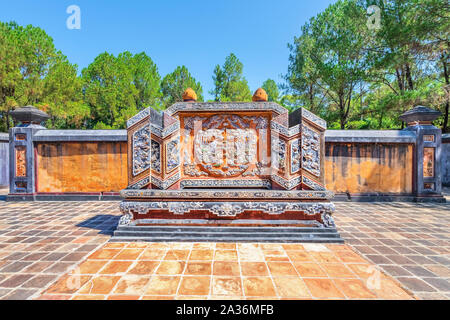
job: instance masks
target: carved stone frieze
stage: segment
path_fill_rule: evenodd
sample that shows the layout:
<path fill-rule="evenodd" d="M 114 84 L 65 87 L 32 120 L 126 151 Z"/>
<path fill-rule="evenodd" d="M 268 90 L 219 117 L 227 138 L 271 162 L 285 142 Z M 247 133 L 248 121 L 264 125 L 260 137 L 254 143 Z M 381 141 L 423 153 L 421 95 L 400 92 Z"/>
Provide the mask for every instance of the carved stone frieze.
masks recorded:
<path fill-rule="evenodd" d="M 180 180 L 180 174 L 181 173 L 177 172 L 175 174 L 164 180 L 162 180 L 158 178 L 153 176 L 151 179 L 152 184 L 153 184 L 159 188 L 162 189 L 166 189 L 168 188 L 179 180 Z"/>
<path fill-rule="evenodd" d="M 269 122 L 267 116 L 242 116 L 235 114 L 224 115 L 221 114 L 208 117 L 196 116 L 183 117 L 184 127 L 184 139 L 185 143 L 184 154 L 184 173 L 189 176 L 196 177 L 204 176 L 201 172 L 207 173 L 205 176 L 220 177 L 233 177 L 244 174 L 251 166 L 257 165 L 258 149 L 257 142 L 259 136 L 262 141 L 266 141 L 267 130 Z M 194 130 L 195 134 L 192 137 L 193 141 L 191 146 L 191 135 Z M 267 164 L 269 162 L 262 159 L 260 162 Z M 255 175 L 258 171 L 253 169 L 252 173 Z"/>
<path fill-rule="evenodd" d="M 150 133 L 150 126 L 144 126 L 135 132 L 132 137 L 132 152 L 133 175 L 135 176 L 141 173 L 146 170 L 150 167 L 150 138 L 151 140 Z"/>
<path fill-rule="evenodd" d="M 321 185 L 312 180 L 305 176 L 303 176 L 302 179 L 303 184 L 307 185 L 309 187 L 313 190 L 317 190 L 321 191 L 326 189 Z"/>
<path fill-rule="evenodd" d="M 167 114 L 172 116 L 176 114 L 181 111 L 187 112 L 210 111 L 215 111 L 213 112 L 222 111 L 272 111 L 279 115 L 284 114 L 288 112 L 285 108 L 273 102 L 260 103 L 242 102 L 233 102 L 229 103 L 213 102 L 199 103 L 179 102 L 171 106 L 166 110 Z"/>
<path fill-rule="evenodd" d="M 329 191 L 299 190 L 285 191 L 287 190 L 253 190 L 249 189 L 223 190 L 191 190 L 187 189 L 181 190 L 170 190 L 148 189 L 139 190 L 131 189 L 126 189 L 121 191 L 121 196 L 124 198 L 140 198 L 140 197 L 152 199 L 162 198 L 173 199 L 218 199 L 274 199 L 297 200 L 308 199 L 306 200 L 323 199 L 330 199 L 334 196 L 333 192 Z"/>
<path fill-rule="evenodd" d="M 302 168 L 319 177 L 321 173 L 320 170 L 321 161 L 320 156 L 320 135 L 316 132 L 308 127 L 304 125 L 302 128 Z"/>
<path fill-rule="evenodd" d="M 241 202 L 223 201 L 219 202 L 189 201 L 182 202 L 174 201 L 153 201 L 151 202 L 122 202 L 120 208 L 123 214 L 128 214 L 135 213 L 139 215 L 147 215 L 156 210 L 164 210 L 171 214 L 182 215 L 191 213 L 192 211 L 201 210 L 207 211 L 219 217 L 233 217 L 246 212 L 260 212 L 272 215 L 279 215 L 288 212 L 302 212 L 308 215 L 315 215 L 320 214 L 325 220 L 324 227 L 334 226 L 331 216 L 336 208 L 332 203 L 322 202 L 267 202 L 255 201 Z"/>
<path fill-rule="evenodd" d="M 295 140 L 291 142 L 291 152 L 290 156 L 291 164 L 291 173 L 295 173 L 299 171 L 300 169 L 300 149 L 301 151 L 300 143 L 300 139 L 295 139 Z"/>
<path fill-rule="evenodd" d="M 288 190 L 290 190 L 297 186 L 301 183 L 302 179 L 301 176 L 290 179 L 286 179 L 281 177 L 277 175 L 272 175 L 272 180 L 281 186 Z"/>
<path fill-rule="evenodd" d="M 151 169 L 159 173 L 161 173 L 161 144 L 158 142 L 154 140 L 151 140 Z"/>
<path fill-rule="evenodd" d="M 276 138 L 272 139 L 272 166 L 276 169 L 283 171 L 287 170 L 286 169 L 286 142 L 280 138 L 276 137 Z"/>
<path fill-rule="evenodd" d="M 270 180 L 263 179 L 259 180 L 245 179 L 186 179 L 181 181 L 181 187 L 184 188 L 234 188 L 232 187 L 239 188 L 243 187 L 246 188 L 264 188 L 271 189 L 271 184 Z"/>
<path fill-rule="evenodd" d="M 166 150 L 166 160 L 167 172 L 170 172 L 179 166 L 180 162 L 180 141 L 179 137 L 176 137 L 176 138 L 167 143 Z"/>

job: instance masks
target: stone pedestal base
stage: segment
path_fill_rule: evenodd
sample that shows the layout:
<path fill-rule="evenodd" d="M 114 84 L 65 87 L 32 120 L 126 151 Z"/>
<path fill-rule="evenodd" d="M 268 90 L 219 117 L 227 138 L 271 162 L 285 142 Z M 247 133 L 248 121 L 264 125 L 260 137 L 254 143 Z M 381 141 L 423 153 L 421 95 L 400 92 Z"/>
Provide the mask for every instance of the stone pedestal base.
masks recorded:
<path fill-rule="evenodd" d="M 221 190 L 217 191 L 203 190 L 122 190 L 121 195 L 126 199 L 119 205 L 123 214 L 113 240 L 182 241 L 264 241 L 287 242 L 303 241 L 314 242 L 341 242 L 332 217 L 335 207 L 329 200 L 334 195 L 330 191 L 289 191 L 267 190 Z"/>

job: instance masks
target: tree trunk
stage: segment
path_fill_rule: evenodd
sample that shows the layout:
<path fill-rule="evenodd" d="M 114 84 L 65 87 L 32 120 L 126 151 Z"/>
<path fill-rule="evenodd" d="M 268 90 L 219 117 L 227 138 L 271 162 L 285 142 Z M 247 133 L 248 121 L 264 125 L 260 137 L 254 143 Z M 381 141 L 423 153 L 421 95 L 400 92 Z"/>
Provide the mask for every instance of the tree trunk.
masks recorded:
<path fill-rule="evenodd" d="M 444 120 L 442 128 L 442 132 L 446 134 L 449 130 L 448 126 L 449 110 L 449 103 L 448 96 L 447 94 L 447 99 L 445 107 Z M 444 53 L 442 56 L 443 69 L 446 86 L 446 90 L 449 90 L 449 76 L 448 71 L 446 57 Z"/>
<path fill-rule="evenodd" d="M 406 63 L 405 66 L 405 75 L 408 83 L 409 89 L 410 90 L 414 90 L 412 78 L 411 73 L 411 71 L 408 63 Z"/>
<path fill-rule="evenodd" d="M 8 109 L 6 112 L 5 121 L 6 119 L 6 127 L 8 132 L 9 132 L 10 126 L 9 111 Z"/>
<path fill-rule="evenodd" d="M 400 92 L 402 93 L 404 90 L 404 88 L 401 74 L 398 68 L 396 68 L 396 75 L 397 81 L 399 88 Z"/>
<path fill-rule="evenodd" d="M 398 68 L 396 68 L 396 77 L 399 88 L 400 95 L 403 95 L 404 89 L 404 84 L 402 76 L 402 72 L 401 74 Z M 401 129 L 404 129 L 404 123 L 402 120 L 401 125 Z M 403 106 L 401 111 L 404 112 L 404 108 Z"/>

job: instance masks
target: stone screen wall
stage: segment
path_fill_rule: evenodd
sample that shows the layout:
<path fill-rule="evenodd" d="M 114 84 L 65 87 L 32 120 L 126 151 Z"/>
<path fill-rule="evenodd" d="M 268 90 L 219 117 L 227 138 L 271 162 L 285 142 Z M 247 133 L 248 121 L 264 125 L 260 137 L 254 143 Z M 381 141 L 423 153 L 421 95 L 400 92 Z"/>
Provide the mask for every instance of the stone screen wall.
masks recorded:
<path fill-rule="evenodd" d="M 90 141 L 88 142 L 40 142 L 35 144 L 35 148 L 37 155 L 37 192 L 65 192 L 69 193 L 84 192 L 117 192 L 127 187 L 127 142 L 104 142 Z"/>
<path fill-rule="evenodd" d="M 413 176 L 413 150 L 412 137 L 408 136 L 369 137 L 372 133 L 364 132 L 367 136 L 355 140 L 355 131 L 327 131 L 325 149 L 325 180 L 327 189 L 339 193 L 365 194 L 384 193 L 408 194 L 412 192 Z M 127 187 L 127 151 L 126 132 L 122 137 L 116 141 L 101 141 L 104 137 L 89 137 L 88 141 L 35 141 L 35 148 L 37 156 L 37 192 L 118 192 Z M 45 140 L 56 140 L 61 138 L 50 137 Z M 402 143 L 393 143 L 397 139 Z M 337 137 L 340 133 L 347 135 Z M 50 136 L 50 130 L 46 130 Z"/>
<path fill-rule="evenodd" d="M 349 193 L 353 194 L 376 193 L 386 193 L 409 194 L 413 191 L 413 144 L 380 144 L 358 143 L 340 143 L 326 142 L 325 174 L 326 188 L 337 193 Z"/>

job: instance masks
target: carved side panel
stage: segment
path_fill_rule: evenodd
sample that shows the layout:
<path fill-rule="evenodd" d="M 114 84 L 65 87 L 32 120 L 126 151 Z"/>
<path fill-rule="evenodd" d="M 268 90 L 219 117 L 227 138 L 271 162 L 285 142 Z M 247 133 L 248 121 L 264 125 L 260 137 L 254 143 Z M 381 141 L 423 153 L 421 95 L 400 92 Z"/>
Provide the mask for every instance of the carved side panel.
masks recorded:
<path fill-rule="evenodd" d="M 180 138 L 178 135 L 177 137 L 169 141 L 166 146 L 166 172 L 169 173 L 173 171 L 175 169 L 179 167 L 180 163 Z"/>
<path fill-rule="evenodd" d="M 147 125 L 135 131 L 132 137 L 132 160 L 133 176 L 136 176 L 146 170 L 150 169 L 150 126 Z"/>
<path fill-rule="evenodd" d="M 27 172 L 26 151 L 26 147 L 24 146 L 17 146 L 15 150 L 15 160 L 16 165 L 15 172 L 16 177 L 25 177 L 27 176 Z"/>
<path fill-rule="evenodd" d="M 300 169 L 301 145 L 300 139 L 297 138 L 292 141 L 290 145 L 291 165 L 291 174 L 297 173 Z"/>
<path fill-rule="evenodd" d="M 158 141 L 152 140 L 151 141 L 151 170 L 161 174 L 161 145 Z"/>
<path fill-rule="evenodd" d="M 277 136 L 273 136 L 272 141 L 272 165 L 274 169 L 279 171 L 282 173 L 284 173 L 286 169 L 287 149 L 285 140 Z"/>
<path fill-rule="evenodd" d="M 149 107 L 127 121 L 128 151 L 128 188 L 135 189 L 140 189 L 146 187 L 150 182 L 150 167 L 151 149 L 150 138 L 152 131 L 150 123 L 150 116 L 151 112 Z"/>
<path fill-rule="evenodd" d="M 311 173 L 317 177 L 321 177 L 321 158 L 320 133 L 307 126 L 303 124 L 302 129 L 302 139 L 301 143 L 302 155 L 302 168 L 307 171 Z"/>

